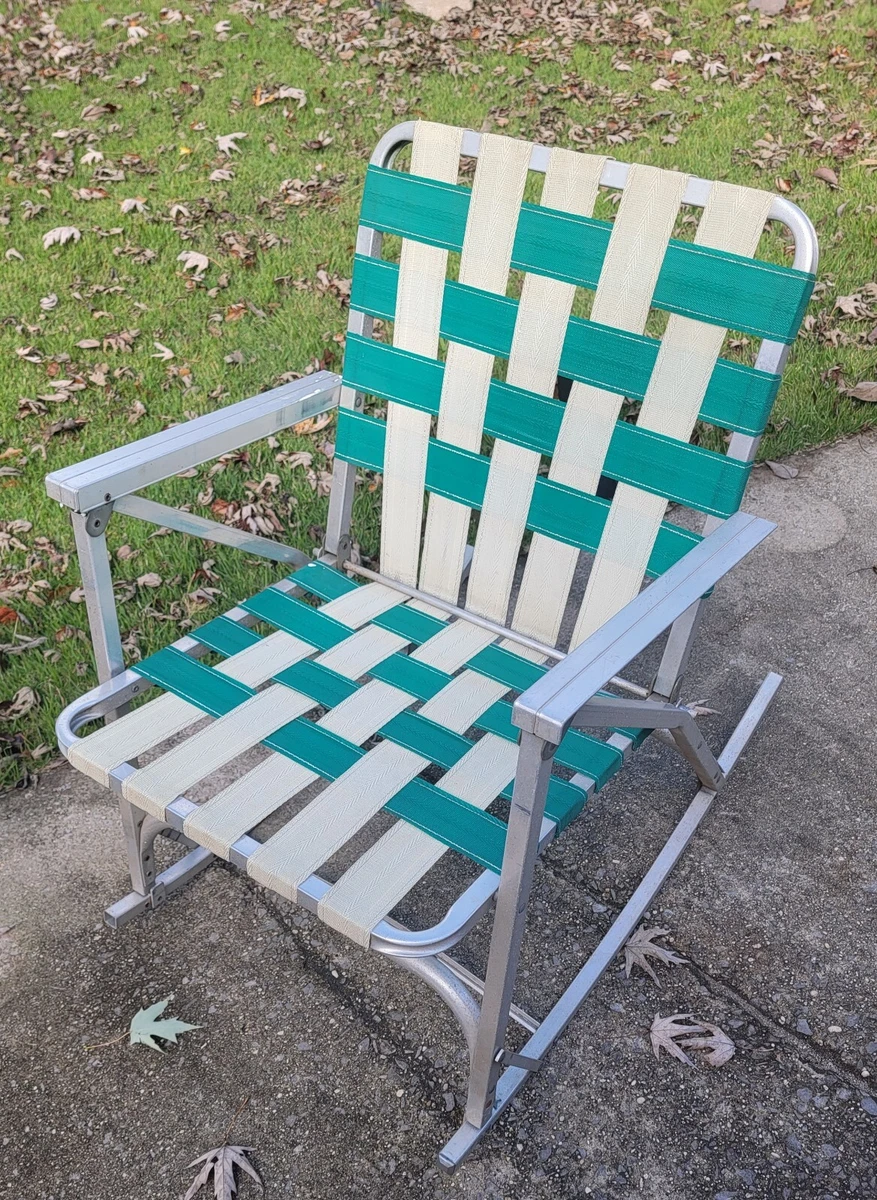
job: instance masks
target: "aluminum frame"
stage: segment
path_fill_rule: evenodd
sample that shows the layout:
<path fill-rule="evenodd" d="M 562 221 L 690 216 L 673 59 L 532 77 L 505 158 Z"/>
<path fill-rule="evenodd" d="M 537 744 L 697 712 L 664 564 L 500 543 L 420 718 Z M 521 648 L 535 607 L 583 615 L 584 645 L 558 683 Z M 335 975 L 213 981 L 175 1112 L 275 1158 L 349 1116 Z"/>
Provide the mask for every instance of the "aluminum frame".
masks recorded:
<path fill-rule="evenodd" d="M 431 929 L 412 932 L 386 919 L 372 933 L 371 947 L 423 979 L 456 1015 L 470 1052 L 469 1091 L 464 1122 L 439 1155 L 440 1166 L 451 1172 L 463 1161 L 537 1067 L 636 926 L 709 809 L 780 685 L 781 677 L 769 673 L 717 759 L 700 740 L 689 711 L 675 703 L 701 619 L 704 592 L 769 532 L 769 523 L 735 517 L 724 523 L 710 517 L 705 525 L 706 540 L 646 591 L 569 656 L 542 647 L 558 664 L 514 704 L 514 721 L 523 730 L 502 874 L 484 870 Z M 639 712 L 671 732 L 703 783 L 645 877 L 594 952 L 540 1024 L 514 1006 L 512 996 L 535 858 L 558 830 L 544 815 L 545 792 L 557 743 L 570 723 L 613 724 L 635 712 L 637 701 L 593 702 L 594 693 L 609 681 L 639 698 Z M 362 410 L 364 395 L 341 385 L 340 377 L 323 372 L 47 477 L 47 491 L 71 510 L 100 685 L 65 709 L 58 721 L 59 744 L 66 753 L 83 723 L 102 717 L 109 720 L 149 685 L 124 667 L 105 538 L 112 508 L 283 562 L 299 562 L 298 553 L 264 539 L 218 534 L 224 528 L 133 495 L 145 486 L 333 406 Z M 160 904 L 212 862 L 211 853 L 197 846 L 157 877 L 150 861 L 154 839 L 161 830 L 177 837 L 192 803 L 182 796 L 169 807 L 167 825 L 145 817 L 120 797 L 134 891 L 107 910 L 107 921 L 115 927 Z M 340 566 L 349 558 L 355 467 L 335 460 L 323 558 Z M 795 241 L 794 267 L 815 273 L 818 261 L 817 237 L 807 216 L 790 201 L 776 196 L 768 215 L 789 229 Z M 496 897 L 486 980 L 479 979 L 444 954 L 484 916 Z M 648 689 L 615 674 L 669 626 L 670 630 L 656 677 Z M 406 121 L 384 134 L 370 161 L 386 168 L 413 138 L 415 123 Z M 790 349 L 787 345 L 763 340 L 755 367 L 781 375 Z M 299 902 L 313 911 L 330 884 L 314 874 L 300 887 Z M 726 453 L 743 462 L 753 461 L 760 439 L 734 433 Z M 382 239 L 378 231 L 359 226 L 356 253 L 379 257 Z M 682 202 L 702 206 L 709 195 L 710 182 L 690 177 Z M 624 188 L 629 167 L 610 160 L 600 181 L 607 187 Z M 514 1054 L 504 1044 L 510 1019 L 531 1033 L 521 1052 Z M 242 868 L 258 843 L 247 834 L 232 847 L 231 861 Z M 347 330 L 370 337 L 374 321 L 351 311 Z M 529 167 L 545 172 L 550 150 L 534 145 Z M 478 157 L 481 135 L 466 131 L 461 154 Z M 634 743 L 617 732 L 609 739 L 626 757 Z M 195 656 L 204 650 L 194 639 L 182 638 L 176 647 Z M 134 765 L 125 763 L 111 775 L 114 791 Z M 231 609 L 228 617 L 246 623 L 250 617 L 240 609 Z M 576 775 L 574 783 L 593 791 L 593 782 Z"/>

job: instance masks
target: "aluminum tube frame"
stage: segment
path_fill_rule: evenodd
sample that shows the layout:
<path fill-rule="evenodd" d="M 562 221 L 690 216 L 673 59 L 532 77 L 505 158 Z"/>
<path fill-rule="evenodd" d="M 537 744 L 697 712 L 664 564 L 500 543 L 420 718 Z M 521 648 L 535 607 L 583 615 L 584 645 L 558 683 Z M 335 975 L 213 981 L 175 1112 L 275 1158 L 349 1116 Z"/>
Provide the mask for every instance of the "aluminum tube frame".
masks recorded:
<path fill-rule="evenodd" d="M 578 710 L 621 669 L 626 666 L 697 600 L 776 528 L 774 523 L 739 512 L 728 519 L 622 609 L 514 701 L 512 721 L 517 727 L 559 745 Z"/>
<path fill-rule="evenodd" d="M 456 1170 L 505 1110 L 532 1073 L 543 1061 L 554 1043 L 575 1015 L 615 956 L 620 951 L 650 905 L 711 807 L 716 795 L 714 789 L 700 788 L 647 873 L 586 962 L 516 1057 L 533 1063 L 533 1067 L 507 1066 L 497 1081 L 493 1105 L 480 1121 L 471 1121 L 468 1108 L 465 1121 L 439 1154 L 439 1164 L 447 1173 Z M 763 681 L 719 756 L 720 766 L 726 775 L 730 773 L 758 726 L 782 681 L 781 676 L 771 672 Z"/>
<path fill-rule="evenodd" d="M 299 380 L 228 406 L 50 474 L 45 480 L 47 494 L 75 512 L 86 512 L 243 446 L 286 428 L 337 405 L 341 378 L 332 372 L 317 372 Z"/>
<path fill-rule="evenodd" d="M 481 1127 L 494 1106 L 496 1085 L 501 1069 L 499 1057 L 504 1046 L 535 864 L 539 851 L 539 837 L 556 746 L 524 731 L 521 736 L 498 895 L 492 930 L 478 1032 L 471 1060 L 466 1113 L 467 1122 Z"/>
<path fill-rule="evenodd" d="M 132 494 L 121 498 L 114 503 L 114 511 L 153 524 L 239 550 L 243 552 L 295 567 L 303 566 L 311 561 L 310 556 L 297 549 L 255 534 L 210 520 L 183 510 L 155 502 L 137 494 Z"/>

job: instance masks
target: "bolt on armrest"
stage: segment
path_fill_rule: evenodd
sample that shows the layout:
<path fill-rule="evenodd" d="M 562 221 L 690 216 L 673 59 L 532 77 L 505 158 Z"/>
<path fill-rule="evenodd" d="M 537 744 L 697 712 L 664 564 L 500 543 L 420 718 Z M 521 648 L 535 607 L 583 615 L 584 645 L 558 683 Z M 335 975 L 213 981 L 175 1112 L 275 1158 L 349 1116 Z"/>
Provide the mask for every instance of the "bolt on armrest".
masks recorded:
<path fill-rule="evenodd" d="M 45 478 L 47 494 L 75 512 L 84 513 L 288 427 L 337 405 L 342 381 L 337 374 L 321 371 L 175 426 L 50 474 Z"/>
<path fill-rule="evenodd" d="M 714 531 L 528 689 L 514 703 L 512 720 L 516 726 L 558 745 L 580 709 L 603 687 L 746 555 L 776 528 L 773 522 L 738 512 Z"/>

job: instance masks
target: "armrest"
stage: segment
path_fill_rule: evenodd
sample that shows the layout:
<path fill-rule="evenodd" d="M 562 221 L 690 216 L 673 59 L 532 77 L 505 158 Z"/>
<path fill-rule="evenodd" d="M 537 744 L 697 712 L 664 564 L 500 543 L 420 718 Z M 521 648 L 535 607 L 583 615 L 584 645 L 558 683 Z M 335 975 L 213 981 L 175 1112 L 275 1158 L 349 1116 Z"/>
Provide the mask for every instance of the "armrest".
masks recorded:
<path fill-rule="evenodd" d="M 519 728 L 559 745 L 577 712 L 622 669 L 777 527 L 773 522 L 738 512 L 714 531 L 528 689 L 514 703 L 512 721 Z"/>
<path fill-rule="evenodd" d="M 295 424 L 338 404 L 341 381 L 337 374 L 322 371 L 167 429 L 48 475 L 45 482 L 48 495 L 76 512 L 83 513 Z"/>

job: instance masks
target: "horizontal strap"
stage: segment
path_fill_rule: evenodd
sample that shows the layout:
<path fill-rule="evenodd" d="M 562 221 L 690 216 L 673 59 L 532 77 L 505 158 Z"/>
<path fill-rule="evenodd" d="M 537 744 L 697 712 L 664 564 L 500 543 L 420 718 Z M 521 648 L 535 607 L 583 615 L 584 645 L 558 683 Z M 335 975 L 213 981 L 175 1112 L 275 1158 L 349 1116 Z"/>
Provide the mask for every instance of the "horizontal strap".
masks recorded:
<path fill-rule="evenodd" d="M 555 756 L 557 762 L 593 779 L 598 791 L 622 765 L 623 757 L 620 751 L 604 742 L 572 729 L 567 733 Z M 423 701 L 429 700 L 451 681 L 449 676 L 403 654 L 394 654 L 375 666 L 371 672 L 372 676 L 411 694 L 414 698 Z M 474 727 L 516 742 L 520 733 L 511 723 L 511 704 L 500 700 L 475 720 Z M 510 667 L 506 673 L 502 671 L 503 657 L 490 658 L 491 647 L 482 651 L 466 664 L 468 668 L 504 684 L 511 690 L 518 690 L 507 680 L 512 677 Z M 513 660 L 518 657 L 497 647 L 498 655 Z M 544 671 L 534 666 L 536 672 L 531 681 L 539 678 Z"/>
<path fill-rule="evenodd" d="M 256 694 L 254 689 L 236 681 L 206 665 L 171 647 L 166 647 L 131 667 L 135 673 L 192 704 L 211 716 L 218 717 L 226 714 L 239 705 Z"/>
<path fill-rule="evenodd" d="M 652 306 L 757 336 L 787 343 L 794 341 L 816 279 L 812 274 L 671 238 L 653 296 Z M 434 182 L 402 172 L 371 166 L 367 171 L 361 213 L 363 226 L 456 251 L 461 250 L 471 192 L 466 186 Z M 525 203 L 521 205 L 512 259 L 512 268 L 544 275 L 590 289 L 596 289 L 613 224 Z"/>
<path fill-rule="evenodd" d="M 559 371 L 562 376 L 637 400 L 643 400 L 660 346 L 660 339 L 621 330 L 578 317 L 569 318 Z M 755 437 L 763 432 L 779 388 L 781 376 L 725 359 L 717 360 L 698 416 L 702 421 Z M 508 359 L 519 304 L 517 300 L 447 280 L 440 332 L 444 338 Z M 350 308 L 386 320 L 393 320 L 399 268 L 398 264 L 366 256 L 355 256 Z M 347 375 L 350 342 L 344 364 Z"/>
<path fill-rule="evenodd" d="M 501 873 L 507 825 L 497 818 L 418 778 L 413 780 L 384 805 L 385 810 L 397 816 L 446 845 L 457 850 L 481 866 Z"/>
<path fill-rule="evenodd" d="M 246 649 L 260 640 L 259 636 L 243 625 L 223 615 L 192 631 L 190 636 L 211 649 L 227 657 Z"/>
<path fill-rule="evenodd" d="M 270 586 L 240 604 L 241 608 L 275 627 L 302 639 L 322 650 L 327 650 L 343 641 L 355 632 L 353 628 L 295 598 Z"/>
<path fill-rule="evenodd" d="M 322 562 L 314 561 L 289 575 L 287 579 L 309 593 L 317 596 L 326 601 L 337 599 L 361 586 L 336 568 Z"/>
<path fill-rule="evenodd" d="M 539 476 L 536 480 L 526 528 L 592 553 L 599 543 L 609 508 L 609 502 Z M 429 445 L 426 479 L 427 490 L 480 510 L 484 498 L 490 459 L 431 438 Z M 366 469 L 379 472 L 383 469 L 385 425 L 381 420 L 346 409 L 338 411 L 336 457 Z M 648 564 L 648 574 L 657 577 L 702 540 L 700 536 L 664 521 Z"/>
<path fill-rule="evenodd" d="M 661 497 L 711 515 L 726 517 L 738 511 L 752 465 L 622 421 L 618 421 L 603 466 L 605 475 Z M 343 382 L 358 390 L 437 415 L 441 397 L 444 364 L 351 333 L 347 340 Z M 494 380 L 490 386 L 484 426 L 484 433 L 551 457 L 553 453 L 566 406 L 562 402 Z"/>

